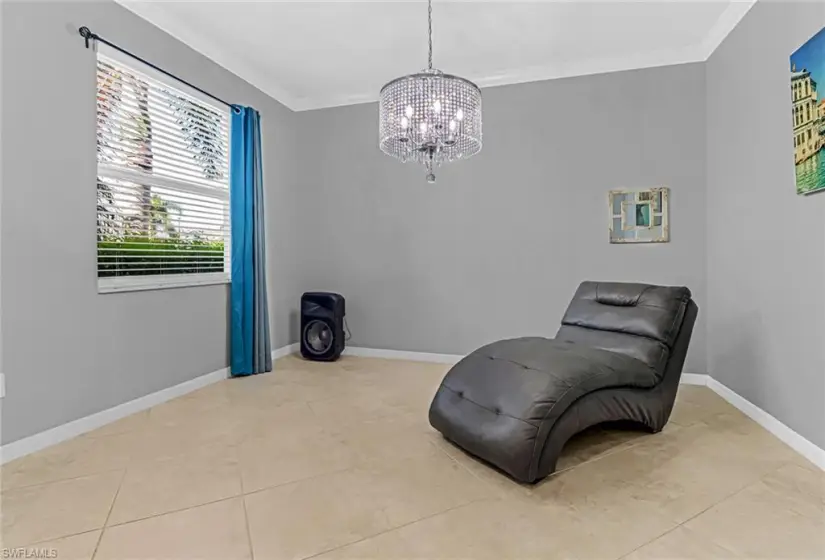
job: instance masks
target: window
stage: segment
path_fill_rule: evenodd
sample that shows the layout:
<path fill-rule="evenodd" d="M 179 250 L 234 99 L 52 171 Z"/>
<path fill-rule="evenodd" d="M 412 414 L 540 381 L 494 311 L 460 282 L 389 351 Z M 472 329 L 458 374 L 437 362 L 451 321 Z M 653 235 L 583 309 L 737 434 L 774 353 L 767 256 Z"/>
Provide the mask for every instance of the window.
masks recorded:
<path fill-rule="evenodd" d="M 100 45 L 97 63 L 97 260 L 98 292 L 108 292 L 221 283 L 229 282 L 229 110 L 161 74 Z"/>

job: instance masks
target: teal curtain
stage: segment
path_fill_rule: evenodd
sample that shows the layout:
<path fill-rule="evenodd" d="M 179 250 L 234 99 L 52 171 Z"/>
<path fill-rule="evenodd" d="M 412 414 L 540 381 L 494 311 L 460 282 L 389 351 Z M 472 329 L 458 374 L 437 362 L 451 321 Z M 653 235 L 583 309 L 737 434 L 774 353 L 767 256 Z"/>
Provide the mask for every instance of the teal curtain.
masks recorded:
<path fill-rule="evenodd" d="M 266 274 L 263 184 L 261 154 L 260 115 L 257 111 L 249 107 L 233 106 L 231 124 L 230 169 L 231 268 L 231 375 L 247 375 L 271 371 L 272 364 L 266 284 Z"/>

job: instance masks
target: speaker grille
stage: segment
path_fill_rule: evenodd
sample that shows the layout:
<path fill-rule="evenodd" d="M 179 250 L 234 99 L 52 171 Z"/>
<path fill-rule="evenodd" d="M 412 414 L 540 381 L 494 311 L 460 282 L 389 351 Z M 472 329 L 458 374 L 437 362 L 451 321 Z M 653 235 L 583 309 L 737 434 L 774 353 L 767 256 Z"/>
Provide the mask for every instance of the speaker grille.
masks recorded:
<path fill-rule="evenodd" d="M 317 355 L 322 355 L 329 351 L 334 341 L 334 336 L 332 331 L 327 323 L 319 320 L 312 320 L 306 324 L 303 335 L 304 344 L 311 353 Z"/>

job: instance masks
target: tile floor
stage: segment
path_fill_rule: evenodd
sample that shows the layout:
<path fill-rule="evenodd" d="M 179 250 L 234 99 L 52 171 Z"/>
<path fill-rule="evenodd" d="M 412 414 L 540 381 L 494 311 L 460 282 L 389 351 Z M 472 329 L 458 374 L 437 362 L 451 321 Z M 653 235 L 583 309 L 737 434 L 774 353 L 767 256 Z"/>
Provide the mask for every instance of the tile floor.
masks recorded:
<path fill-rule="evenodd" d="M 2 467 L 2 546 L 56 555 L 58 559 L 240 559 L 543 558 L 825 558 L 825 475 L 706 388 L 682 386 L 670 424 L 659 434 L 594 430 L 569 442 L 557 473 L 532 488 L 516 484 L 447 443 L 427 425 L 427 407 L 447 367 L 443 365 L 347 357 L 334 364 L 308 363 L 293 356 L 277 361 L 275 373 L 224 381 Z"/>

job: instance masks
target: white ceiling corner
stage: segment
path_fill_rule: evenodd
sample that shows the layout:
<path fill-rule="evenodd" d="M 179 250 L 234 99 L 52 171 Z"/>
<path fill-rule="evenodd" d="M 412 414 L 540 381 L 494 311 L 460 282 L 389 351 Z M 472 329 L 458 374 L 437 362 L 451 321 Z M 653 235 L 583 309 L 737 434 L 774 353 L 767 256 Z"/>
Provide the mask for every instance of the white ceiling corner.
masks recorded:
<path fill-rule="evenodd" d="M 758 0 L 735 0 L 730 2 L 728 6 L 716 23 L 708 32 L 701 44 L 697 48 L 697 54 L 701 55 L 701 60 L 707 60 L 744 17 Z"/>
<path fill-rule="evenodd" d="M 296 111 L 376 101 L 380 86 L 391 78 L 421 69 L 426 63 L 426 4 L 421 0 L 413 2 L 394 0 L 363 2 L 271 1 L 243 2 L 195 0 L 157 1 L 117 0 L 122 5 Z M 531 1 L 511 0 L 457 2 L 434 0 L 434 66 L 469 78 L 484 87 L 693 62 L 706 60 L 757 0 L 662 0 L 641 2 L 630 0 Z"/>

